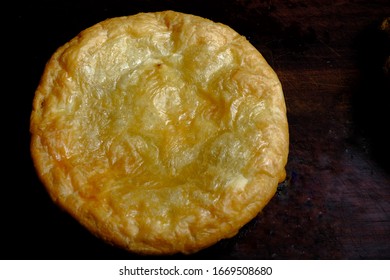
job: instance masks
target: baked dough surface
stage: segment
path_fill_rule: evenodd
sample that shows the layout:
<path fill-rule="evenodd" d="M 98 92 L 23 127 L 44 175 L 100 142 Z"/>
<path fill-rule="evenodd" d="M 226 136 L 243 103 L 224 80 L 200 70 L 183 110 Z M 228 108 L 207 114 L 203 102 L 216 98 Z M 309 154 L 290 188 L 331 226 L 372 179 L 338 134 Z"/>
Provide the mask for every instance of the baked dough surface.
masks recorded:
<path fill-rule="evenodd" d="M 226 238 L 234 236 L 240 228 L 256 216 L 274 195 L 279 181 L 284 180 L 288 151 L 288 127 L 283 92 L 277 76 L 258 51 L 243 37 L 227 26 L 196 16 L 170 11 L 163 11 L 109 19 L 88 28 L 57 50 L 48 62 L 35 95 L 31 117 L 31 152 L 37 172 L 53 200 L 94 234 L 110 243 L 136 253 L 153 254 L 193 253 Z"/>

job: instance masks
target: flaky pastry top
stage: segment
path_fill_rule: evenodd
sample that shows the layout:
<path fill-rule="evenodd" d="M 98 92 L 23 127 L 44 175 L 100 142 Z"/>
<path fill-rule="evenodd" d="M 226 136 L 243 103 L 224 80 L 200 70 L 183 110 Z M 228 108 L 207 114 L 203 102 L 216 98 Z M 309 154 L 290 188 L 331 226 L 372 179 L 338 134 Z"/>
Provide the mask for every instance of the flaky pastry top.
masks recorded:
<path fill-rule="evenodd" d="M 257 215 L 275 193 L 278 183 L 284 179 L 288 150 L 288 130 L 285 104 L 281 85 L 275 73 L 262 56 L 245 38 L 227 26 L 204 18 L 172 11 L 163 11 L 109 19 L 88 28 L 57 50 L 48 62 L 35 95 L 31 117 L 31 151 L 37 171 L 53 200 L 93 233 L 108 242 L 137 253 L 152 254 L 192 253 L 236 234 L 241 227 Z"/>

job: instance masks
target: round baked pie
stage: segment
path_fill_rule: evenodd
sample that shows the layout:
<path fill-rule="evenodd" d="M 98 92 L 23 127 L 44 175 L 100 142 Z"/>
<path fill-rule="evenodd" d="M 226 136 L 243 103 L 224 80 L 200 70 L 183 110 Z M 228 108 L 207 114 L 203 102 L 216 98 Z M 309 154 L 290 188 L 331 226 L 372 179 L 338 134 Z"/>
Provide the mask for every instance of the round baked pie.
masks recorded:
<path fill-rule="evenodd" d="M 151 254 L 193 253 L 236 234 L 240 228 L 256 216 L 274 195 L 278 185 L 285 177 L 285 166 L 288 155 L 288 127 L 284 97 L 278 77 L 255 47 L 228 26 L 197 16 L 171 11 L 162 11 L 108 19 L 85 30 L 57 50 L 48 62 L 35 95 L 31 117 L 31 152 L 37 172 L 52 199 L 90 231 L 107 242 L 136 253 Z"/>

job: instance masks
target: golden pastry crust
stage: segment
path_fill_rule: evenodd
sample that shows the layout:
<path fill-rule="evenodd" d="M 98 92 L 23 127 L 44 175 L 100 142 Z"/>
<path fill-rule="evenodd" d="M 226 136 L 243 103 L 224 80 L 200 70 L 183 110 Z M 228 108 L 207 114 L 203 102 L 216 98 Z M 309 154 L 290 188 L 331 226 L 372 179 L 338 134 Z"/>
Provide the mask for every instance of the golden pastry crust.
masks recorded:
<path fill-rule="evenodd" d="M 137 253 L 154 254 L 192 253 L 236 234 L 239 229 L 258 214 L 275 193 L 278 183 L 284 179 L 288 152 L 288 129 L 285 104 L 281 86 L 277 76 L 258 51 L 243 37 L 227 26 L 196 16 L 170 11 L 163 11 L 109 19 L 88 28 L 56 51 L 48 63 L 35 94 L 31 119 L 31 151 L 37 172 L 53 200 L 93 233 L 108 242 Z"/>

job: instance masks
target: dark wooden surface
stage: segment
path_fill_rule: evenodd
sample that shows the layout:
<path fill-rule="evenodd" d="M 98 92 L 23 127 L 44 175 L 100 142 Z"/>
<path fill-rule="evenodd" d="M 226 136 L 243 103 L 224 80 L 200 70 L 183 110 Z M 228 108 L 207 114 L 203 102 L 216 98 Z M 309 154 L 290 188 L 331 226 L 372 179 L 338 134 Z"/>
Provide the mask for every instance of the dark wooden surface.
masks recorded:
<path fill-rule="evenodd" d="M 287 168 L 288 177 L 266 208 L 235 237 L 190 256 L 177 255 L 157 258 L 204 259 L 390 259 L 390 176 L 389 119 L 390 82 L 383 72 L 384 59 L 390 54 L 389 38 L 377 29 L 383 19 L 390 14 L 390 2 L 385 0 L 369 1 L 360 0 L 354 1 L 248 1 L 124 1 L 112 0 L 108 1 L 31 1 L 24 4 L 17 1 L 10 14 L 12 26 L 16 27 L 10 46 L 15 52 L 9 72 L 19 80 L 9 94 L 12 111 L 10 127 L 13 152 L 4 176 L 13 180 L 4 186 L 3 201 L 2 241 L 6 243 L 1 251 L 1 259 L 130 259 L 149 258 L 131 254 L 105 244 L 91 235 L 66 214 L 53 205 L 36 175 L 29 154 L 29 117 L 33 95 L 45 63 L 56 49 L 83 29 L 109 17 L 169 9 L 195 14 L 227 24 L 246 37 L 257 47 L 277 73 L 283 85 L 288 112 L 290 135 L 290 153 Z"/>

